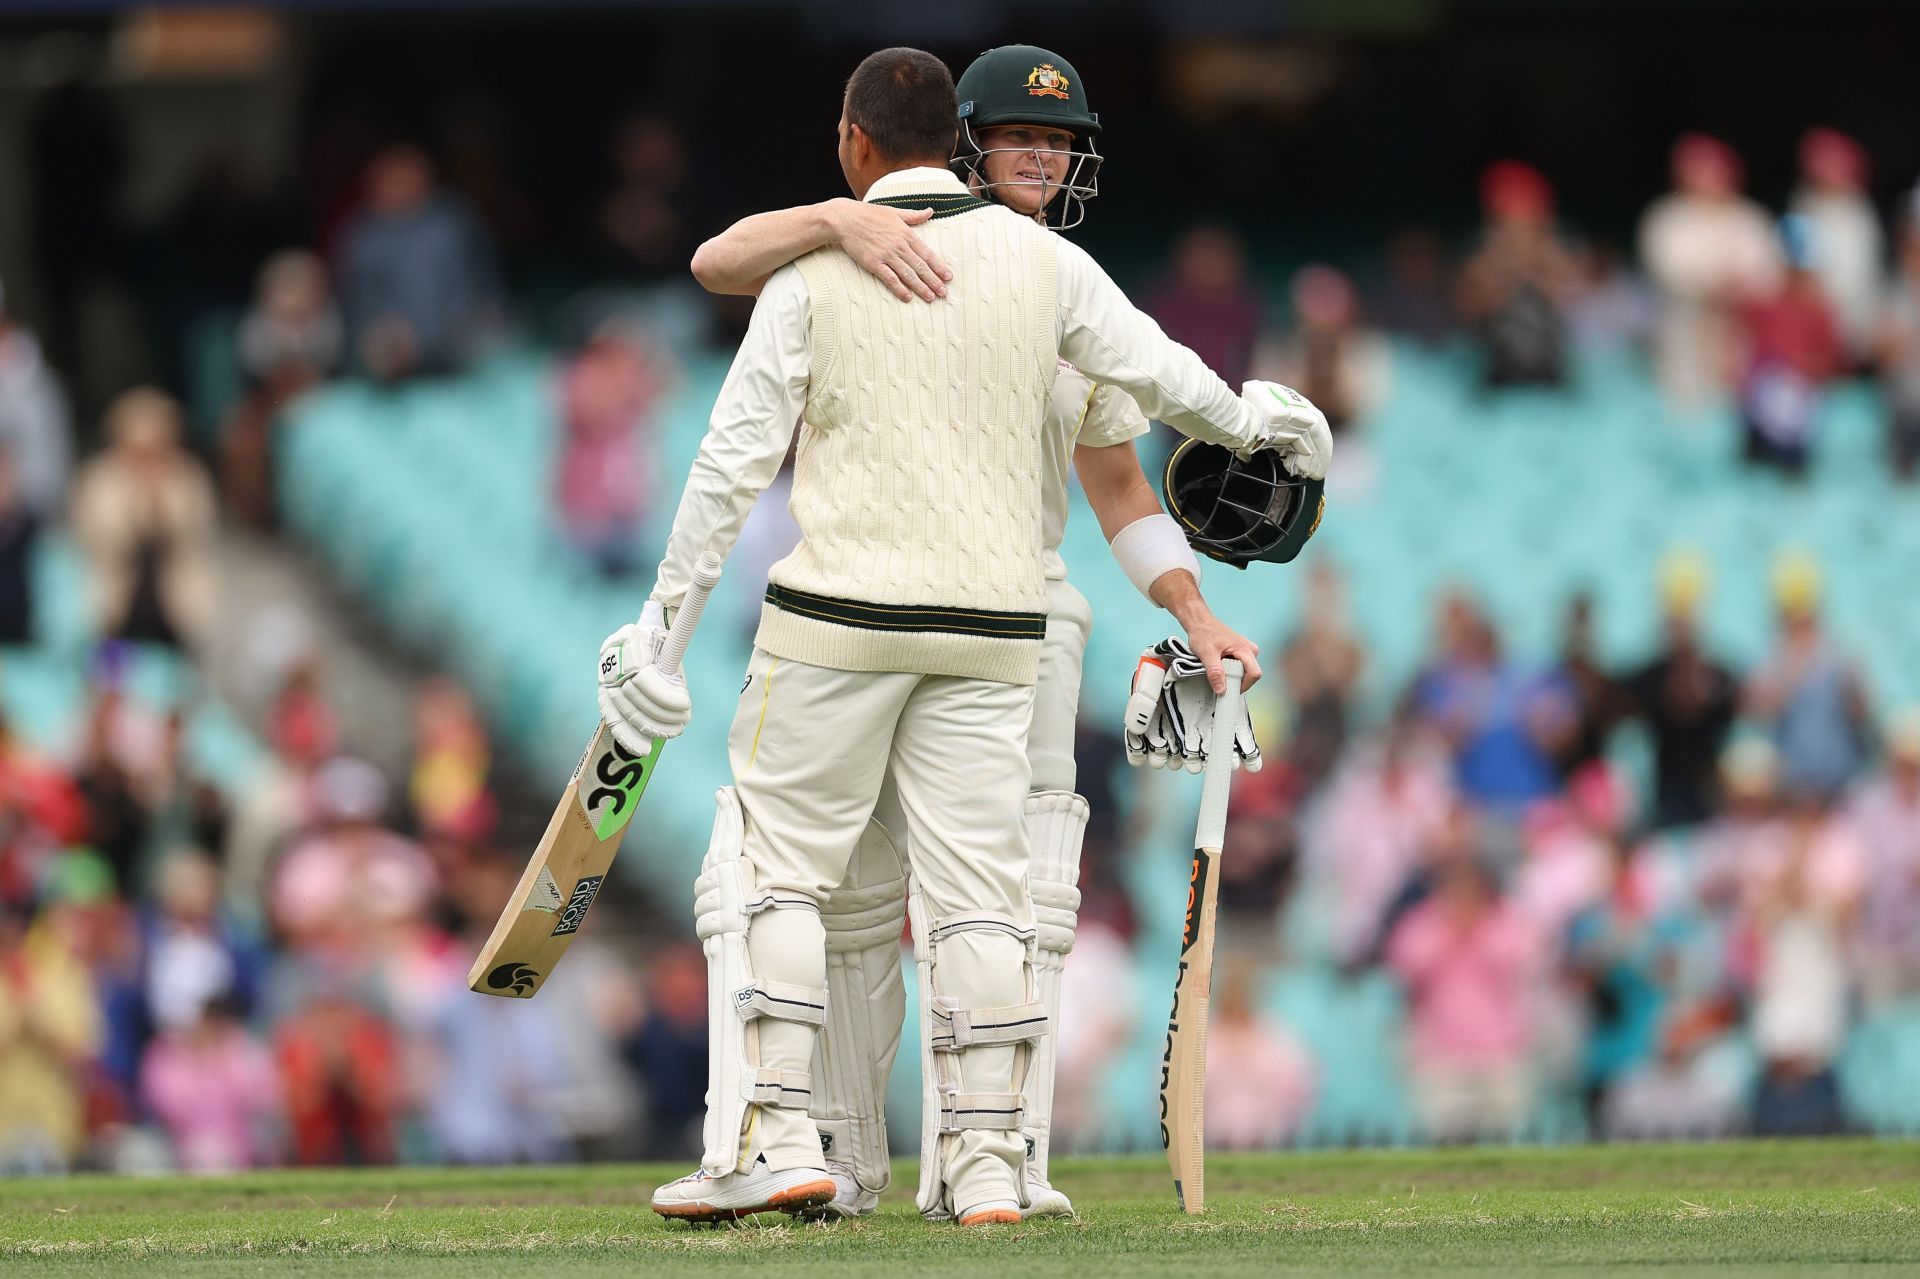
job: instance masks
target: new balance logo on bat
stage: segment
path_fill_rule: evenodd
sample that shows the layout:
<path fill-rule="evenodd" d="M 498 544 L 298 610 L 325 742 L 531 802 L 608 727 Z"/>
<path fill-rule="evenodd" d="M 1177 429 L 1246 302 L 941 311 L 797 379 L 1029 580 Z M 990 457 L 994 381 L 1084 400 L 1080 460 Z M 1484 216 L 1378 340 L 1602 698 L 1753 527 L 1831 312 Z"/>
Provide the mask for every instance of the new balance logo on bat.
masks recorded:
<path fill-rule="evenodd" d="M 551 935 L 557 937 L 577 932 L 603 881 L 605 876 L 586 876 L 576 882 L 569 900 L 559 913 L 556 927 Z"/>

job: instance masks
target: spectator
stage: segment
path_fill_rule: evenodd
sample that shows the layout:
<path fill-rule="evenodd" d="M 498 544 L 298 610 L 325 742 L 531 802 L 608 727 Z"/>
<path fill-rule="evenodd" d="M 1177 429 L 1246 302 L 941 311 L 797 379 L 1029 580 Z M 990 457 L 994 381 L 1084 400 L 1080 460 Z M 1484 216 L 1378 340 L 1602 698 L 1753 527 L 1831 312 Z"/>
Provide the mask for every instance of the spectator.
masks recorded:
<path fill-rule="evenodd" d="M 1482 176 L 1481 195 L 1485 221 L 1480 244 L 1464 263 L 1457 286 L 1459 310 L 1465 322 L 1478 336 L 1484 356 L 1483 375 L 1488 386 L 1558 385 L 1565 379 L 1565 307 L 1571 302 L 1578 280 L 1578 263 L 1559 235 L 1554 218 L 1554 192 L 1541 172 L 1519 162 L 1503 161 L 1489 166 Z"/>
<path fill-rule="evenodd" d="M 500 303 L 491 246 L 480 223 L 457 197 L 438 191 L 431 161 L 419 147 L 400 143 L 379 152 L 368 168 L 366 205 L 342 231 L 339 274 L 350 349 L 360 368 L 382 382 L 457 371 L 468 363 L 499 323 Z"/>
<path fill-rule="evenodd" d="M 407 797 L 420 834 L 434 841 L 465 845 L 485 838 L 493 830 L 499 807 L 487 784 L 492 763 L 491 748 L 484 719 L 467 690 L 447 676 L 431 676 L 420 684 L 414 700 L 414 758 Z M 457 866 L 443 864 L 441 869 L 448 877 L 458 872 Z"/>
<path fill-rule="evenodd" d="M 1626 1071 L 1605 1094 L 1598 1130 L 1605 1140 L 1639 1140 L 1714 1139 L 1743 1133 L 1749 1120 L 1744 1074 L 1730 1056 L 1737 1057 L 1737 1014 L 1728 1000 L 1707 1000 L 1665 1020 L 1658 1057 Z"/>
<path fill-rule="evenodd" d="M 156 875 L 156 902 L 147 929 L 146 998 L 152 1023 L 163 1028 L 182 1030 L 204 1026 L 207 1010 L 217 1004 L 243 1014 L 251 1005 L 256 975 L 253 955 L 232 937 L 220 916 L 220 883 L 217 868 L 201 854 L 188 852 L 172 855 Z"/>
<path fill-rule="evenodd" d="M 707 1074 L 707 976 L 705 962 L 697 946 L 675 945 L 663 949 L 654 960 L 648 987 L 648 1008 L 642 1021 L 625 1045 L 626 1058 L 643 1084 L 647 1127 L 646 1158 L 679 1158 L 699 1149 Z"/>
<path fill-rule="evenodd" d="M 226 1002 L 215 999 L 191 1015 L 168 1021 L 147 1050 L 141 1070 L 141 1096 L 146 1107 L 167 1132 L 178 1168 L 195 1173 L 233 1172 L 267 1164 L 273 1151 L 270 1128 L 280 1114 L 280 1086 L 270 1054 L 246 1032 Z"/>
<path fill-rule="evenodd" d="M 1283 338 L 1264 341 L 1256 354 L 1256 374 L 1296 388 L 1321 408 L 1337 436 L 1382 403 L 1390 388 L 1390 349 L 1381 335 L 1362 322 L 1357 291 L 1347 276 L 1332 266 L 1317 263 L 1296 271 L 1290 289 L 1295 321 L 1294 330 Z"/>
<path fill-rule="evenodd" d="M 12 457 L 21 506 L 42 521 L 55 516 L 64 497 L 71 465 L 72 433 L 67 400 L 34 335 L 8 314 L 4 284 L 0 281 L 0 450 Z"/>
<path fill-rule="evenodd" d="M 1558 678 L 1531 674 L 1503 656 L 1494 627 L 1473 602 L 1460 593 L 1450 593 L 1442 599 L 1437 634 L 1440 651 L 1415 682 L 1410 694 L 1410 708 L 1420 721 L 1435 728 L 1453 751 L 1459 788 L 1467 798 L 1512 819 L 1529 803 L 1550 794 L 1558 783 L 1553 758 L 1569 739 L 1576 720 L 1572 691 Z"/>
<path fill-rule="evenodd" d="M 597 231 L 606 258 L 605 271 L 641 284 L 682 279 L 699 236 L 695 235 L 685 138 L 670 122 L 656 115 L 641 113 L 626 118 L 615 130 L 608 150 L 613 171 L 611 184 L 598 207 Z"/>
<path fill-rule="evenodd" d="M 1743 350 L 1737 396 L 1746 430 L 1746 456 L 1749 461 L 1773 465 L 1793 476 L 1803 473 L 1817 432 L 1824 384 L 1840 372 L 1844 356 L 1834 316 L 1813 265 L 1824 250 L 1815 240 L 1815 228 L 1802 217 L 1782 219 L 1781 235 L 1789 270 L 1775 289 L 1750 296 L 1737 306 Z"/>
<path fill-rule="evenodd" d="M 1543 967 L 1540 948 L 1529 921 L 1501 897 L 1491 870 L 1472 857 L 1458 857 L 1439 867 L 1433 894 L 1403 917 L 1388 943 L 1387 962 L 1406 987 L 1409 1006 L 1408 1067 L 1423 1128 L 1431 1139 L 1441 1142 L 1512 1139 L 1520 1129 L 1532 1100 L 1528 1066 L 1532 1037 L 1528 1013 L 1529 994 Z"/>
<path fill-rule="evenodd" d="M 4 444 L 0 444 L 0 644 L 25 644 L 32 640 L 34 632 L 34 597 L 35 549 L 39 528 L 38 519 L 27 506 L 20 491 L 18 474 L 11 455 Z"/>
<path fill-rule="evenodd" d="M 1066 965 L 1062 978 L 1061 1015 L 1055 1050 L 1057 1080 L 1074 1082 L 1057 1090 L 1050 1143 L 1054 1153 L 1097 1144 L 1103 1137 L 1105 1083 L 1109 1070 L 1128 1044 L 1134 1041 L 1143 1001 L 1138 957 L 1109 917 L 1089 916 L 1083 909 L 1075 939 L 1074 959 Z"/>
<path fill-rule="evenodd" d="M 1206 1068 L 1207 1097 L 1206 1139 L 1210 1147 L 1226 1150 L 1269 1150 L 1288 1144 L 1312 1110 L 1315 1093 L 1315 1066 L 1302 1044 L 1282 1023 L 1256 1010 L 1252 998 L 1252 974 L 1242 969 L 1225 972 L 1220 995 L 1213 1005 Z"/>
<path fill-rule="evenodd" d="M 1899 268 L 1891 286 L 1880 332 L 1879 354 L 1888 414 L 1888 440 L 1890 459 L 1896 476 L 1910 483 L 1920 471 L 1920 187 L 1906 201 L 1906 215 L 1902 220 L 1898 239 Z"/>
<path fill-rule="evenodd" d="M 100 1018 L 86 971 L 64 940 L 21 905 L 0 906 L 0 1171 L 8 1174 L 66 1172 L 82 1154 L 85 1145 L 84 1070 L 100 1042 Z"/>
<path fill-rule="evenodd" d="M 1572 718 L 1556 755 L 1562 778 L 1569 778 L 1602 760 L 1610 737 L 1624 710 L 1624 694 L 1620 686 L 1603 668 L 1596 652 L 1592 597 L 1582 591 L 1569 601 L 1564 623 L 1562 656 L 1557 679 L 1569 692 L 1572 705 Z"/>
<path fill-rule="evenodd" d="M 1884 292 L 1885 239 L 1869 191 L 1867 154 L 1853 138 L 1830 128 L 1811 128 L 1802 135 L 1799 147 L 1800 184 L 1791 201 L 1790 212 L 1806 220 L 1819 250 L 1811 265 L 1835 314 L 1844 347 L 1844 365 L 1849 368 L 1864 368 L 1873 358 L 1877 323 Z"/>
<path fill-rule="evenodd" d="M 217 603 L 213 551 L 216 517 L 212 488 L 200 463 L 181 445 L 180 407 L 162 391 L 143 387 L 121 394 L 105 415 L 110 445 L 82 467 L 75 484 L 71 520 L 73 531 L 90 563 L 98 622 L 103 635 L 191 647 L 208 632 Z"/>
<path fill-rule="evenodd" d="M 1349 968 L 1376 962 L 1388 911 L 1421 868 L 1425 851 L 1435 842 L 1456 802 L 1448 762 L 1425 735 L 1404 719 L 1393 722 L 1376 740 L 1357 744 L 1346 751 L 1307 836 L 1306 853 L 1317 874 L 1330 880 L 1333 899 L 1330 924 L 1334 955 Z"/>
<path fill-rule="evenodd" d="M 1771 291 L 1780 275 L 1779 247 L 1765 211 L 1741 194 L 1743 175 L 1741 161 L 1724 142 L 1693 132 L 1677 139 L 1672 156 L 1674 190 L 1651 205 L 1640 228 L 1640 258 L 1661 296 L 1661 317 L 1656 345 L 1661 380 L 1671 397 L 1683 406 L 1696 403 L 1723 387 L 1731 368 L 1732 307 L 1745 296 Z"/>
<path fill-rule="evenodd" d="M 1631 268 L 1623 253 L 1612 243 L 1601 241 L 1589 244 L 1578 256 L 1579 279 L 1567 316 L 1569 332 L 1577 349 L 1594 354 L 1644 350 L 1648 345 L 1658 307 L 1647 281 Z"/>
<path fill-rule="evenodd" d="M 1749 680 L 1744 696 L 1746 713 L 1770 727 L 1779 751 L 1783 783 L 1790 792 L 1834 796 L 1857 774 L 1867 752 L 1870 723 L 1865 687 L 1855 663 L 1824 633 L 1819 616 L 1820 575 L 1816 563 L 1806 555 L 1787 553 L 1776 562 L 1773 579 L 1780 633 L 1775 651 Z"/>
<path fill-rule="evenodd" d="M 1176 244 L 1170 273 L 1151 296 L 1145 309 L 1160 323 L 1170 337 L 1192 349 L 1224 382 L 1237 387 L 1250 376 L 1251 358 L 1263 324 L 1263 306 L 1248 277 L 1244 245 L 1238 236 L 1220 227 L 1203 225 L 1188 230 Z"/>
<path fill-rule="evenodd" d="M 616 579 L 632 571 L 641 550 L 638 540 L 652 478 L 650 465 L 652 416 L 668 383 L 664 357 L 644 333 L 616 321 L 603 325 L 561 373 L 561 393 L 563 436 L 555 484 L 559 522 L 569 544 L 604 575 Z"/>
<path fill-rule="evenodd" d="M 1291 705 L 1288 759 L 1305 790 L 1313 791 L 1331 773 L 1347 742 L 1350 708 L 1366 665 L 1366 654 L 1346 615 L 1343 584 L 1336 570 L 1324 558 L 1311 564 L 1306 585 L 1302 624 L 1281 650 L 1281 669 Z"/>
<path fill-rule="evenodd" d="M 231 409 L 222 428 L 222 475 L 228 507 L 240 521 L 258 529 L 272 528 L 275 518 L 271 432 L 276 416 L 292 400 L 338 367 L 343 340 L 340 320 L 332 300 L 324 266 L 316 254 L 303 250 L 284 250 L 272 256 L 260 270 L 253 304 L 240 323 L 238 337 L 240 361 L 248 387 Z"/>
<path fill-rule="evenodd" d="M 396 1148 L 395 1126 L 402 1098 L 399 1045 L 390 1027 L 381 1018 L 342 995 L 322 989 L 278 1025 L 275 1036 L 275 1057 L 284 1086 L 293 1158 L 303 1166 L 363 1166 L 392 1163 Z"/>
<path fill-rule="evenodd" d="M 1735 718 L 1738 686 L 1731 672 L 1702 649 L 1696 615 L 1706 586 L 1704 563 L 1697 557 L 1683 553 L 1669 556 L 1659 575 L 1665 611 L 1665 648 L 1625 681 L 1631 712 L 1645 720 L 1652 736 L 1655 787 L 1652 823 L 1657 830 L 1704 821 L 1714 807 L 1717 793 L 1715 763 L 1720 757 Z"/>
<path fill-rule="evenodd" d="M 289 849 L 275 870 L 271 917 L 291 948 L 351 970 L 369 962 L 364 943 L 392 925 L 422 917 L 433 899 L 438 879 L 431 861 L 419 846 L 381 825 L 388 799 L 388 786 L 380 771 L 363 761 L 343 757 L 330 761 L 315 773 L 312 784 L 313 827 Z"/>
<path fill-rule="evenodd" d="M 1843 1126 L 1833 1065 L 1844 1043 L 1850 994 L 1846 939 L 1857 915 L 1866 875 L 1864 855 L 1851 825 L 1815 794 L 1796 803 L 1778 858 L 1752 874 L 1756 891 L 1743 922 L 1758 953 L 1752 996 L 1753 1039 L 1764 1061 L 1764 1076 L 1755 1104 L 1754 1131 L 1760 1135 L 1802 1135 L 1838 1132 Z"/>
<path fill-rule="evenodd" d="M 1385 248 L 1385 272 L 1371 293 L 1367 310 L 1387 332 L 1432 346 L 1451 335 L 1454 325 L 1445 249 L 1438 235 L 1429 226 L 1409 225 L 1394 231 Z"/>
<path fill-rule="evenodd" d="M 1855 796 L 1850 811 L 1851 821 L 1861 838 L 1867 865 L 1865 904 L 1857 942 L 1864 984 L 1869 996 L 1880 997 L 1920 991 L 1920 710 L 1905 713 L 1888 736 L 1885 769 L 1865 784 Z"/>

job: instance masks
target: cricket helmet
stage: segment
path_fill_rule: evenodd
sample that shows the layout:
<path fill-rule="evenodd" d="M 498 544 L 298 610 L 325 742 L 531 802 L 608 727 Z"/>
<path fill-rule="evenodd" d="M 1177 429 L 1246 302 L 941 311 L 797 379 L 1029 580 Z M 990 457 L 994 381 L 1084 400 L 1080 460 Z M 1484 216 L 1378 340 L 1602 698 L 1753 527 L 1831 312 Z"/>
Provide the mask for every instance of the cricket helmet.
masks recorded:
<path fill-rule="evenodd" d="M 1059 189 L 1059 218 L 1049 218 L 1047 224 L 1057 230 L 1076 225 L 1084 218 L 1086 201 L 1097 195 L 1097 172 L 1102 160 L 1094 144 L 1101 127 L 1097 115 L 1087 108 L 1084 86 L 1077 70 L 1066 59 L 1035 45 L 1008 45 L 985 51 L 962 73 L 956 85 L 960 131 L 952 167 L 964 180 L 991 199 L 998 199 L 994 187 L 1013 184 L 986 182 L 982 163 L 990 152 L 1024 150 L 1015 148 L 982 148 L 974 131 L 997 125 L 1022 124 L 1062 128 L 1074 134 L 1067 173 Z"/>
<path fill-rule="evenodd" d="M 1244 569 L 1254 560 L 1283 563 L 1293 560 L 1318 528 L 1324 508 L 1324 481 L 1293 476 L 1286 468 L 1278 451 L 1263 450 L 1244 460 L 1225 447 L 1195 439 L 1185 439 L 1168 456 L 1163 479 L 1164 502 L 1195 550 L 1213 559 Z"/>

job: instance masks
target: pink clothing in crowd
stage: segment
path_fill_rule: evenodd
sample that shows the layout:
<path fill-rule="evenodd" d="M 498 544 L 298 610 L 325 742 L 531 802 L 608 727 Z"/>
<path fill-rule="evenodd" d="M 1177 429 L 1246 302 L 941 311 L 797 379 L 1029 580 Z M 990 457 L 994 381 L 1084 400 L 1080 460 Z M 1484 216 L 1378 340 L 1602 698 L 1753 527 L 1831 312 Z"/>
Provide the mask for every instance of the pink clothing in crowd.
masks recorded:
<path fill-rule="evenodd" d="M 1406 984 L 1410 1007 L 1411 1049 L 1414 1060 L 1462 1064 L 1508 1065 L 1521 1059 L 1529 1052 L 1531 1038 L 1526 1013 L 1528 987 L 1540 957 L 1540 944 L 1531 923 L 1510 903 L 1492 904 L 1474 918 L 1462 918 L 1439 899 L 1430 899 L 1411 911 L 1396 930 L 1388 946 L 1388 962 Z"/>
<path fill-rule="evenodd" d="M 162 1035 L 154 1040 L 142 1064 L 140 1085 L 144 1103 L 167 1130 L 180 1168 L 194 1172 L 224 1172 L 266 1163 L 267 1153 L 259 1137 L 260 1125 L 280 1111 L 280 1087 L 267 1051 L 237 1026 L 211 1026 L 196 1030 Z"/>
<path fill-rule="evenodd" d="M 1331 941 L 1342 962 L 1362 963 L 1373 949 L 1384 914 L 1419 865 L 1424 851 L 1444 822 L 1456 798 L 1445 757 L 1408 749 L 1390 765 L 1375 748 L 1338 774 L 1316 830 L 1310 835 L 1309 856 L 1331 876 L 1335 887 Z"/>
<path fill-rule="evenodd" d="M 1281 1026 L 1257 1017 L 1245 1017 L 1218 1021 L 1210 1031 L 1205 1084 L 1209 1102 L 1206 1125 L 1208 1143 L 1222 1149 L 1270 1149 L 1288 1142 L 1312 1109 L 1315 1091 L 1314 1061 L 1296 1039 Z"/>

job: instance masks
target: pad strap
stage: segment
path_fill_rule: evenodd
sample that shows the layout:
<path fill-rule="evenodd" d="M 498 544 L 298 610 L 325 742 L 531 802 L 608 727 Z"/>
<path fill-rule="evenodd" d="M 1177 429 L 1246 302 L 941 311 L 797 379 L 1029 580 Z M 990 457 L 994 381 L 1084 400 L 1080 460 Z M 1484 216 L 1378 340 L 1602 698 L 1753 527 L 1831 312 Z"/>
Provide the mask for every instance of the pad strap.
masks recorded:
<path fill-rule="evenodd" d="M 991 1009 L 965 1009 L 949 998 L 936 998 L 931 1008 L 932 1024 L 929 1047 L 935 1052 L 955 1052 L 971 1046 L 1004 1045 L 1037 1040 L 1046 1033 L 1048 1021 L 1044 1005 L 1037 1002 Z"/>
<path fill-rule="evenodd" d="M 1024 1107 L 1022 1093 L 1012 1093 L 943 1091 L 940 1095 L 940 1113 L 939 1128 L 942 1133 L 953 1133 L 968 1130 L 1017 1130 L 1024 1124 Z"/>
<path fill-rule="evenodd" d="M 746 1077 L 742 1095 L 747 1102 L 758 1105 L 803 1108 L 810 1105 L 813 1088 L 812 1076 L 809 1072 L 758 1068 Z"/>
<path fill-rule="evenodd" d="M 827 992 L 823 989 L 770 981 L 756 981 L 755 985 L 734 992 L 734 1008 L 742 1022 L 765 1016 L 815 1026 L 825 1025 L 827 1015 Z"/>

